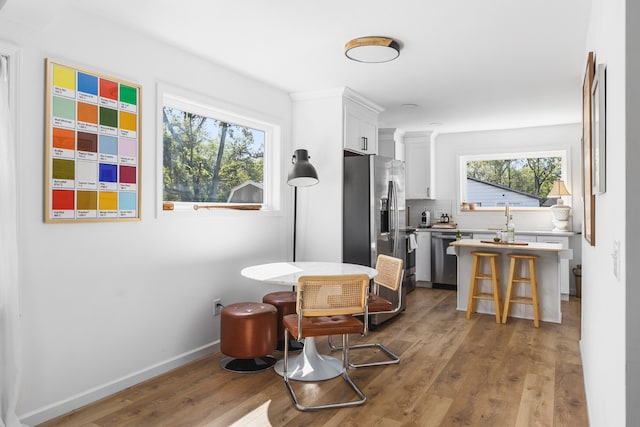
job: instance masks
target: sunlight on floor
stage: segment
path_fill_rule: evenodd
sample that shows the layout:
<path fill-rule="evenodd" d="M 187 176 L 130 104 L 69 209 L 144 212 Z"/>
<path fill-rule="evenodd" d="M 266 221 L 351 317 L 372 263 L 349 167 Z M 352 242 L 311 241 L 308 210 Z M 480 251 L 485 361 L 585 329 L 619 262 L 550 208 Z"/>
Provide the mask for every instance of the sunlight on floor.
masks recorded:
<path fill-rule="evenodd" d="M 268 416 L 268 410 L 271 399 L 259 407 L 255 409 L 234 423 L 229 427 L 264 427 L 271 426 Z"/>

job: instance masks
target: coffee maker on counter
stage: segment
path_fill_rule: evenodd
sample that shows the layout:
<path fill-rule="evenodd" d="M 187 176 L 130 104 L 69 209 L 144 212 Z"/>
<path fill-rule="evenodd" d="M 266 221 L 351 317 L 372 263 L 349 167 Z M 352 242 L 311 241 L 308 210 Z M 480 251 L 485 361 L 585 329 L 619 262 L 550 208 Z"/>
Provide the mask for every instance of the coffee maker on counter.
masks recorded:
<path fill-rule="evenodd" d="M 421 216 L 421 220 L 420 227 L 426 228 L 427 227 L 431 226 L 431 216 L 430 212 L 426 209 L 422 212 Z"/>

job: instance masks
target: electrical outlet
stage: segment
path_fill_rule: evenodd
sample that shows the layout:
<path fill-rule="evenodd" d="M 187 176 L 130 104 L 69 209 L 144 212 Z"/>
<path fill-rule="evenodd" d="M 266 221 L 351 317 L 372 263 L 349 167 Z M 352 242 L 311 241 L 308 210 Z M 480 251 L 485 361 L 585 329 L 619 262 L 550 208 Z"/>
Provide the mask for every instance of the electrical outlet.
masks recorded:
<path fill-rule="evenodd" d="M 223 306 L 221 302 L 221 299 L 217 298 L 219 299 L 214 299 L 213 304 L 213 314 L 214 316 L 218 316 L 220 315 L 223 308 Z"/>

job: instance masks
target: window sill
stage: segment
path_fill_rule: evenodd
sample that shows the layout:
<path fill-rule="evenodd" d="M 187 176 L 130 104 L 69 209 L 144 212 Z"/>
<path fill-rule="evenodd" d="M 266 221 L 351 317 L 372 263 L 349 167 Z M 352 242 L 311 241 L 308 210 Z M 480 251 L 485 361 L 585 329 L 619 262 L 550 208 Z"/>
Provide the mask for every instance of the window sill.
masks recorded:
<path fill-rule="evenodd" d="M 223 209 L 246 210 L 262 210 L 263 206 L 260 204 L 239 204 L 217 205 L 202 205 L 194 204 L 193 207 L 194 210 L 207 209 Z"/>
<path fill-rule="evenodd" d="M 208 209 L 223 209 L 246 210 L 263 210 L 263 204 L 237 204 L 201 205 L 194 203 L 185 203 L 163 202 L 162 210 L 167 211 L 182 210 L 182 211 L 191 209 L 195 210 Z"/>
<path fill-rule="evenodd" d="M 159 208 L 159 215 L 169 217 L 174 216 L 223 217 L 227 216 L 262 215 L 270 216 L 274 215 L 278 216 L 282 214 L 281 210 L 265 204 L 218 204 L 214 205 L 180 202 L 163 202 Z"/>

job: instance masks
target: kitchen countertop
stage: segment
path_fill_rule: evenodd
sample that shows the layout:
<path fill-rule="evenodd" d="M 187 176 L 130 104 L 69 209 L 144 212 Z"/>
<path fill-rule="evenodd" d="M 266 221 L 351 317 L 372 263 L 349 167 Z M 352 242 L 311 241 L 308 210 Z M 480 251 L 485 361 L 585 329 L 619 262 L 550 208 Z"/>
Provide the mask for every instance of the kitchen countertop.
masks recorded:
<path fill-rule="evenodd" d="M 450 246 L 459 247 L 469 247 L 499 249 L 504 249 L 524 251 L 546 251 L 559 252 L 563 250 L 562 245 L 555 243 L 531 242 L 523 242 L 522 245 L 505 244 L 497 243 L 486 243 L 480 240 L 474 239 L 464 239 L 450 243 Z"/>
<path fill-rule="evenodd" d="M 526 230 L 522 231 L 517 229 L 515 234 L 549 236 L 558 236 L 569 237 L 581 234 L 580 232 L 570 231 L 555 232 L 551 231 L 540 231 Z M 460 228 L 461 233 L 479 233 L 494 234 L 499 230 L 494 228 L 478 229 Z M 455 228 L 430 228 L 416 227 L 416 232 L 431 232 L 436 231 L 441 232 L 443 231 L 455 233 L 457 229 Z"/>

